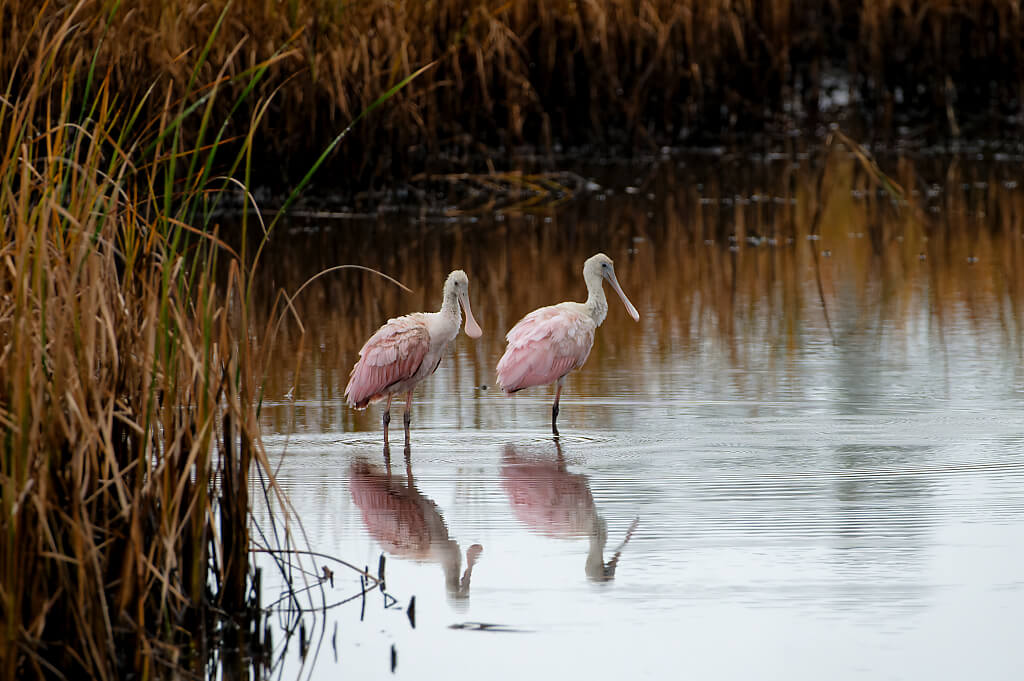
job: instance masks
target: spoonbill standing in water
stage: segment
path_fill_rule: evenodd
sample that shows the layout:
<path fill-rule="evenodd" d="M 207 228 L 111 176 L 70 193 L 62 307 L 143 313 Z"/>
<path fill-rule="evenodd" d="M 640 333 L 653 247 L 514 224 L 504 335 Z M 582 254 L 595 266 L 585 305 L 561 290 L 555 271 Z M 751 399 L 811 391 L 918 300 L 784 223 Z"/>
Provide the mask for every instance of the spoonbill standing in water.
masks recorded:
<path fill-rule="evenodd" d="M 552 412 L 552 432 L 557 435 L 557 418 L 559 411 L 559 401 L 565 377 L 570 372 L 583 366 L 592 348 L 596 328 L 601 325 L 607 316 L 608 306 L 603 287 L 603 281 L 607 280 L 622 300 L 628 313 L 635 321 L 639 321 L 639 313 L 626 296 L 617 281 L 612 260 L 606 254 L 598 253 L 584 262 L 583 275 L 588 291 L 586 303 L 566 302 L 540 308 L 526 315 L 506 334 L 507 348 L 497 366 L 497 382 L 506 393 L 510 394 L 529 387 L 558 382 Z"/>
<path fill-rule="evenodd" d="M 482 331 L 472 314 L 468 291 L 469 284 L 467 275 L 461 270 L 454 270 L 446 279 L 443 290 L 443 301 L 440 311 L 433 313 L 414 313 L 391 319 L 373 334 L 360 350 L 359 357 L 351 372 L 345 395 L 348 405 L 357 409 L 364 409 L 370 403 L 388 399 L 383 416 L 384 442 L 387 447 L 391 400 L 396 393 L 406 393 L 404 418 L 405 440 L 409 444 L 412 396 L 415 386 L 435 371 L 448 345 L 457 335 L 462 321 L 460 303 L 466 314 L 465 331 L 470 338 L 480 338 Z"/>

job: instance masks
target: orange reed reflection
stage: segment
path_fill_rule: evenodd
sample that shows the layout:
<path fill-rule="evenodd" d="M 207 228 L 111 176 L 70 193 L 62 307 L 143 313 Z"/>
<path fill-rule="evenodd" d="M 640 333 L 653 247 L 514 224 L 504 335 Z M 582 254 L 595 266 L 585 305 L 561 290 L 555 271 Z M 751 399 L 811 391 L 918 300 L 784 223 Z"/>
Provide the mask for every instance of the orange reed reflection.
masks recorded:
<path fill-rule="evenodd" d="M 414 482 L 410 457 L 406 455 L 406 467 L 404 479 L 392 476 L 389 451 L 385 450 L 386 467 L 382 470 L 360 456 L 351 463 L 349 483 L 352 499 L 360 511 L 367 531 L 389 555 L 422 562 L 436 562 L 442 567 L 447 596 L 456 604 L 468 600 L 473 568 L 484 547 L 474 543 L 466 552 L 466 570 L 460 575 L 462 558 L 459 544 L 450 537 L 445 521 L 435 502 L 421 493 Z"/>
<path fill-rule="evenodd" d="M 631 191 L 608 191 L 582 196 L 554 210 L 450 222 L 387 214 L 376 219 L 287 225 L 293 233 L 275 235 L 279 248 L 261 264 L 262 298 L 272 300 L 278 287 L 293 292 L 311 275 L 340 263 L 359 263 L 393 275 L 417 291 L 412 295 L 367 273 L 347 271 L 321 278 L 293 301 L 307 331 L 304 337 L 290 320 L 282 326 L 274 365 L 268 368 L 265 389 L 271 400 L 292 392 L 299 403 L 325 405 L 319 412 L 298 411 L 298 427 L 374 430 L 377 414 L 349 414 L 336 407 L 362 341 L 385 320 L 408 309 L 427 309 L 438 304 L 435 283 L 453 267 L 463 267 L 471 277 L 485 333 L 472 347 L 457 348 L 449 372 L 421 389 L 426 395 L 470 395 L 469 386 L 494 385 L 494 368 L 504 348 L 503 335 L 527 312 L 557 300 L 583 300 L 580 264 L 597 250 L 612 256 L 620 281 L 643 316 L 638 330 L 621 310 L 611 310 L 588 366 L 572 382 L 575 395 L 611 394 L 629 388 L 641 394 L 682 362 L 699 365 L 721 358 L 739 381 L 766 366 L 782 367 L 802 349 L 869 334 L 897 349 L 915 335 L 942 353 L 951 331 L 968 331 L 989 342 L 1019 348 L 1024 330 L 1024 187 L 1018 184 L 1019 166 L 1009 163 L 887 161 L 884 167 L 907 191 L 902 203 L 885 194 L 853 158 L 835 152 L 817 166 L 814 159 L 793 156 L 772 161 L 742 158 L 662 163 L 644 171 L 645 177 L 595 176 L 603 187 L 629 183 Z M 638 373 L 643 380 L 626 382 L 610 370 L 618 365 Z"/>
<path fill-rule="evenodd" d="M 534 531 L 547 536 L 558 538 L 589 537 L 589 548 L 584 569 L 588 578 L 595 581 L 609 581 L 613 579 L 623 549 L 630 539 L 638 523 L 634 521 L 621 545 L 615 550 L 610 560 L 604 561 L 604 552 L 607 541 L 607 522 L 598 514 L 586 475 L 568 472 L 559 439 L 555 437 L 556 458 L 526 454 L 510 444 L 504 447 L 501 474 L 503 484 L 516 517 L 525 525 Z"/>

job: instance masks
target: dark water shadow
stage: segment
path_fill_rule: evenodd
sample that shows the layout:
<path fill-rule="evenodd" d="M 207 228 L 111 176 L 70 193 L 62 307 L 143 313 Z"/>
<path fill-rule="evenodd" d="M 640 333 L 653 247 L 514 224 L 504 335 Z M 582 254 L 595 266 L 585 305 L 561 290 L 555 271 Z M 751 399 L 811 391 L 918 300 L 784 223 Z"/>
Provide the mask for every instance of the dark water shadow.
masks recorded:
<path fill-rule="evenodd" d="M 622 552 L 638 525 L 639 519 L 634 520 L 621 543 L 614 551 L 611 558 L 605 562 L 604 556 L 608 538 L 606 521 L 599 513 L 594 501 L 588 476 L 568 471 L 559 437 L 554 437 L 554 457 L 549 453 L 535 453 L 535 449 L 507 444 L 503 451 L 501 472 L 502 482 L 514 514 L 525 525 L 535 532 L 546 536 L 567 539 L 586 536 L 590 540 L 585 565 L 586 578 L 598 582 L 613 581 Z"/>

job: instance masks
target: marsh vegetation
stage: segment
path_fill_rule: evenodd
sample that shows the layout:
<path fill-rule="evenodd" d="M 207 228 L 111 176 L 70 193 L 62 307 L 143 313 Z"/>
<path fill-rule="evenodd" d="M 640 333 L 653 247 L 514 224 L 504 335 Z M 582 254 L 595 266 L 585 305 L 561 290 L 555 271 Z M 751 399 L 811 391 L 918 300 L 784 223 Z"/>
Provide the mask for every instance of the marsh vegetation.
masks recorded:
<path fill-rule="evenodd" d="M 80 27 L 69 9 L 59 25 L 38 26 L 24 45 L 0 106 L 0 422 L 3 426 L 0 598 L 4 630 L 0 650 L 4 678 L 53 677 L 119 678 L 130 671 L 146 676 L 180 665 L 202 667 L 208 641 L 242 638 L 256 620 L 250 560 L 249 513 L 250 474 L 267 468 L 256 419 L 268 336 L 251 327 L 251 271 L 245 254 L 260 245 L 243 242 L 239 253 L 227 247 L 210 221 L 211 190 L 231 183 L 211 169 L 224 132 L 210 115 L 217 83 L 175 101 L 166 90 L 135 99 L 122 93 L 111 76 L 86 63 L 81 74 L 62 60 Z M 229 173 L 243 166 L 251 146 L 242 142 Z M 192 60 L 196 76 L 205 60 L 199 54 Z M 259 67 L 246 75 L 257 82 Z"/>
<path fill-rule="evenodd" d="M 135 102 L 155 85 L 157 91 L 142 104 L 145 119 L 159 118 L 166 97 L 175 102 L 202 83 L 222 92 L 211 105 L 216 119 L 227 122 L 226 136 L 246 136 L 255 112 L 266 102 L 269 111 L 259 120 L 255 160 L 263 182 L 285 187 L 282 168 L 297 182 L 329 141 L 381 95 L 419 68 L 433 65 L 333 152 L 335 178 L 320 185 L 326 190 L 385 188 L 417 172 L 499 171 L 512 155 L 527 148 L 555 157 L 560 149 L 584 147 L 600 155 L 638 153 L 664 146 L 741 142 L 757 132 L 815 137 L 817 125 L 842 115 L 861 141 L 999 137 L 1019 132 L 1024 80 L 1024 17 L 1014 0 L 839 3 L 774 0 L 770 2 L 635 0 L 482 3 L 472 0 L 402 3 L 373 0 L 354 3 L 173 0 L 127 7 L 114 0 L 51 3 L 42 11 L 29 2 L 8 3 L 0 15 L 0 29 L 8 46 L 0 57 L 0 74 L 13 83 L 30 80 L 32 59 L 39 45 L 66 25 L 63 49 L 53 55 L 52 70 L 68 75 L 71 98 L 80 103 L 90 76 L 109 76 L 123 102 Z M 244 74 L 267 64 L 266 75 L 254 84 Z M 196 125 L 186 125 L 181 134 L 194 140 Z"/>

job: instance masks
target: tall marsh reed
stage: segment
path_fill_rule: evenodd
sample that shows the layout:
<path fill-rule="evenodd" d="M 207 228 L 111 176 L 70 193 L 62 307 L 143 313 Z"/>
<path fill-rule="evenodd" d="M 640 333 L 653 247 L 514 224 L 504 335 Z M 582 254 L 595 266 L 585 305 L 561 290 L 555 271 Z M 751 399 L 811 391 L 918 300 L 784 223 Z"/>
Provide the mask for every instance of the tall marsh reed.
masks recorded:
<path fill-rule="evenodd" d="M 886 0 L 882 2 L 687 0 L 480 1 L 390 2 L 176 0 L 130 4 L 112 0 L 87 0 L 75 11 L 78 28 L 53 67 L 77 75 L 80 87 L 89 63 L 110 76 L 120 91 L 143 91 L 159 76 L 182 94 L 194 77 L 189 64 L 219 20 L 219 39 L 210 46 L 198 77 L 208 83 L 222 72 L 231 77 L 272 57 L 283 43 L 295 46 L 289 58 L 273 65 L 254 93 L 261 96 L 281 87 L 259 159 L 270 164 L 267 182 L 279 178 L 282 158 L 305 168 L 309 156 L 383 92 L 424 65 L 437 64 L 362 129 L 360 136 L 336 152 L 338 186 L 364 185 L 421 170 L 439 172 L 471 166 L 481 150 L 512 150 L 523 144 L 550 151 L 558 144 L 592 144 L 603 150 L 716 140 L 735 132 L 785 127 L 805 115 L 813 121 L 820 107 L 844 101 L 861 113 L 872 135 L 886 136 L 903 123 L 920 124 L 912 133 L 919 139 L 1020 130 L 1013 118 L 1024 99 L 1024 18 L 1016 0 Z M 34 3 L 16 2 L 1 13 L 0 75 L 20 74 L 17 49 L 66 19 L 72 5 L 67 0 L 51 2 L 40 16 Z M 242 78 L 224 84 L 230 96 L 217 99 L 223 115 L 247 83 Z M 152 98 L 146 112 L 158 111 L 162 103 Z"/>
<path fill-rule="evenodd" d="M 176 63 L 193 65 L 184 92 L 162 79 L 140 94 L 122 91 L 114 75 L 95 60 L 79 60 L 83 8 L 58 5 L 43 10 L 26 39 L 0 102 L 0 613 L 0 678 L 149 678 L 166 666 L 190 663 L 212 635 L 245 628 L 254 602 L 249 555 L 250 472 L 255 468 L 271 479 L 258 431 L 259 382 L 271 335 L 250 327 L 250 255 L 259 245 L 242 239 L 239 252 L 221 242 L 212 214 L 220 189 L 246 185 L 253 133 L 267 101 L 253 93 L 273 59 L 236 70 L 229 59 L 211 73 L 202 42 Z M 247 132 L 224 156 L 225 124 L 215 116 L 226 90 L 234 92 L 228 110 L 249 112 L 235 127 Z M 248 213 L 242 216 L 242 234 L 260 229 Z M 205 45 L 218 42 L 215 29 Z"/>

